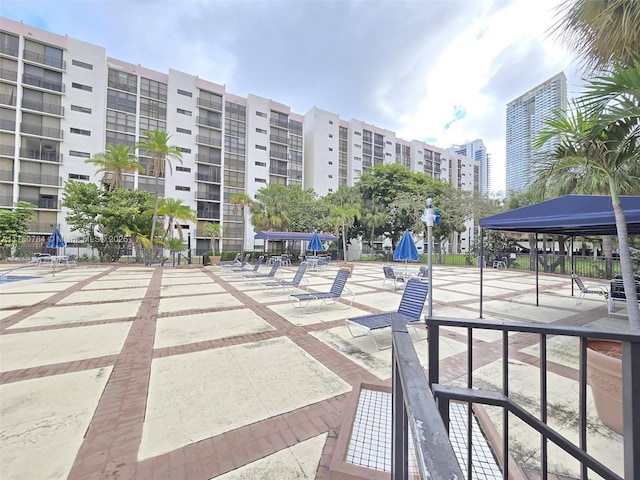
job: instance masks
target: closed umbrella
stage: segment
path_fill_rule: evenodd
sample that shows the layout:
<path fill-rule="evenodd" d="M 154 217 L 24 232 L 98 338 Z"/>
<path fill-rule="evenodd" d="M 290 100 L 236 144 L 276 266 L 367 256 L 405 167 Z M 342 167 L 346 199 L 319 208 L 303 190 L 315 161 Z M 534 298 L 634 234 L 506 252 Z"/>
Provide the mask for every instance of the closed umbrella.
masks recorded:
<path fill-rule="evenodd" d="M 315 255 L 318 250 L 323 250 L 323 247 L 318 234 L 317 231 L 314 231 L 310 241 L 308 245 L 307 250 L 313 250 Z"/>
<path fill-rule="evenodd" d="M 409 260 L 416 262 L 420 258 L 414 241 L 408 229 L 404 233 L 394 252 L 393 257 L 395 261 L 405 261 L 405 272 L 407 269 L 407 265 Z"/>
<path fill-rule="evenodd" d="M 58 228 L 56 227 L 50 236 L 47 243 L 47 248 L 56 248 L 56 256 L 58 253 L 58 248 L 62 248 L 66 246 L 66 244 Z"/>

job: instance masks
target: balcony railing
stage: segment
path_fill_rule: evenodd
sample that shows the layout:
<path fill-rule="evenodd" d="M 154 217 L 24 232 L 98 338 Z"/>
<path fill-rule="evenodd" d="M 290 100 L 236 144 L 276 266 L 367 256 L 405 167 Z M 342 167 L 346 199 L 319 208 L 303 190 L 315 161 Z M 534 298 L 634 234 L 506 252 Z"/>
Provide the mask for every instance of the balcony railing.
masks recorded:
<path fill-rule="evenodd" d="M 16 96 L 12 94 L 0 94 L 0 104 L 11 106 L 16 106 Z"/>
<path fill-rule="evenodd" d="M 23 83 L 40 88 L 60 92 L 65 92 L 64 84 L 33 75 L 29 74 L 23 74 L 22 81 Z"/>
<path fill-rule="evenodd" d="M 0 78 L 10 81 L 15 82 L 17 82 L 18 75 L 17 71 L 5 68 L 0 68 Z"/>
<path fill-rule="evenodd" d="M 13 182 L 14 172 L 11 170 L 0 170 L 0 181 L 9 182 Z"/>
<path fill-rule="evenodd" d="M 0 195 L 0 206 L 5 207 L 9 207 L 13 206 L 13 197 L 9 195 Z"/>
<path fill-rule="evenodd" d="M 222 112 L 222 102 L 218 102 L 209 100 L 202 98 L 199 97 L 197 100 L 197 104 L 198 106 L 217 111 Z"/>
<path fill-rule="evenodd" d="M 196 173 L 196 179 L 197 181 L 201 181 L 215 183 L 220 183 L 220 174 L 219 172 L 216 174 Z"/>
<path fill-rule="evenodd" d="M 201 200 L 216 201 L 220 201 L 221 195 L 220 197 L 220 193 L 216 192 L 196 192 L 196 199 Z"/>
<path fill-rule="evenodd" d="M 1 119 L 0 120 L 0 129 L 2 130 L 11 131 L 15 131 L 16 127 L 16 123 L 15 120 Z"/>
<path fill-rule="evenodd" d="M 280 135 L 272 134 L 270 136 L 270 141 L 287 145 L 288 143 L 288 137 Z"/>
<path fill-rule="evenodd" d="M 196 162 L 217 165 L 221 165 L 221 158 L 217 157 L 214 157 L 206 154 L 198 153 L 196 156 Z"/>
<path fill-rule="evenodd" d="M 21 158 L 25 158 L 55 162 L 60 163 L 62 162 L 63 155 L 62 154 L 52 150 L 40 149 L 20 148 L 19 154 Z"/>
<path fill-rule="evenodd" d="M 17 47 L 13 47 L 7 44 L 3 43 L 1 44 L 0 45 L 0 53 L 11 56 L 16 57 L 18 57 L 19 53 L 19 49 Z"/>
<path fill-rule="evenodd" d="M 15 146 L 13 145 L 2 144 L 1 146 L 0 144 L 0 155 L 5 156 L 13 156 L 15 152 Z"/>
<path fill-rule="evenodd" d="M 220 217 L 219 213 L 214 212 L 212 211 L 208 211 L 198 210 L 197 213 L 197 218 L 202 219 L 218 219 L 218 221 Z"/>
<path fill-rule="evenodd" d="M 23 53 L 24 59 L 33 62 L 53 67 L 62 70 L 66 69 L 66 62 L 62 59 L 43 54 L 25 49 Z"/>
<path fill-rule="evenodd" d="M 220 147 L 221 147 L 221 139 L 206 136 L 202 135 L 196 135 L 196 143 L 198 143 L 211 146 Z"/>
<path fill-rule="evenodd" d="M 59 210 L 60 208 L 60 201 L 56 198 L 51 199 L 43 198 L 38 198 L 20 197 L 19 200 L 28 202 L 36 206 L 36 208 L 46 209 Z"/>
<path fill-rule="evenodd" d="M 637 454 L 640 449 L 640 342 L 640 334 L 622 330 L 603 330 L 581 327 L 512 322 L 442 318 L 426 319 L 429 340 L 428 359 L 428 382 L 435 396 L 444 424 L 448 425 L 449 402 L 453 400 L 476 404 L 482 404 L 503 408 L 502 457 L 503 478 L 509 478 L 509 414 L 515 415 L 538 435 L 541 443 L 540 457 L 541 478 L 547 478 L 548 447 L 549 441 L 580 464 L 581 478 L 586 478 L 589 470 L 603 478 L 622 480 L 619 475 L 587 452 L 587 339 L 594 338 L 622 342 L 623 411 L 624 425 L 624 478 L 640 478 L 640 458 Z M 547 424 L 547 414 L 551 410 L 548 398 L 548 371 L 547 346 L 548 338 L 557 338 L 572 337 L 577 339 L 578 359 L 578 385 L 576 391 L 578 441 L 565 437 Z M 509 388 L 509 340 L 518 341 L 517 337 L 525 334 L 538 336 L 539 342 L 539 391 L 533 395 L 538 399 L 539 416 L 531 413 L 523 406 L 518 403 L 518 395 L 511 394 Z M 502 391 L 489 391 L 473 388 L 474 335 L 477 330 L 495 331 L 502 333 Z M 454 327 L 466 329 L 467 339 L 466 360 L 467 370 L 466 374 L 467 388 L 440 384 L 439 365 L 439 327 Z M 467 478 L 471 478 L 472 464 L 471 448 L 467 457 Z M 405 365 L 401 361 L 398 368 L 403 369 Z M 397 339 L 394 331 L 394 348 Z M 424 397 L 424 386 L 420 392 Z M 410 349 L 409 344 L 402 349 Z"/>
<path fill-rule="evenodd" d="M 280 159 L 287 160 L 288 157 L 286 152 L 278 152 L 271 150 L 270 149 L 269 155 L 271 158 L 275 158 Z"/>
<path fill-rule="evenodd" d="M 20 172 L 19 175 L 19 182 L 24 183 L 44 185 L 55 186 L 62 186 L 62 177 L 58 176 L 50 175 L 46 175 L 30 173 Z"/>
<path fill-rule="evenodd" d="M 285 168 L 279 168 L 271 166 L 269 169 L 269 173 L 272 174 L 276 175 L 287 176 L 288 174 L 288 170 L 285 166 Z"/>
<path fill-rule="evenodd" d="M 210 118 L 201 116 L 197 116 L 196 119 L 196 124 L 214 128 L 221 129 L 222 127 L 222 123 L 221 119 L 215 118 Z"/>
<path fill-rule="evenodd" d="M 26 123 L 22 122 L 20 127 L 21 129 L 21 133 L 25 133 L 34 135 L 47 137 L 59 139 L 63 139 L 63 131 L 60 129 L 33 124 Z"/>
<path fill-rule="evenodd" d="M 60 105 L 51 104 L 40 101 L 24 98 L 22 100 L 22 108 L 26 109 L 33 110 L 60 116 L 64 116 L 64 107 Z"/>
<path fill-rule="evenodd" d="M 287 129 L 289 128 L 289 124 L 288 120 L 279 120 L 271 117 L 270 121 L 270 125 L 275 126 L 282 128 Z"/>

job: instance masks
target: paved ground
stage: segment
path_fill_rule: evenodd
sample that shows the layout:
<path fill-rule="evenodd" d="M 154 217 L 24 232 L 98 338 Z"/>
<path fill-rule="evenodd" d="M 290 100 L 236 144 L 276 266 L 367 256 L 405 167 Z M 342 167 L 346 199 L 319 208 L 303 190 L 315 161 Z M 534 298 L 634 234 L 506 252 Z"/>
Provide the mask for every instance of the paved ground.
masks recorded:
<path fill-rule="evenodd" d="M 1 479 L 189 479 L 326 478 L 348 394 L 356 383 L 390 378 L 390 350 L 378 351 L 369 337 L 352 339 L 343 323 L 345 318 L 398 308 L 401 292 L 382 289 L 382 266 L 358 263 L 347 285 L 357 294 L 353 306 L 331 305 L 307 316 L 291 307 L 286 296 L 267 296 L 262 289 L 216 267 L 183 269 L 121 266 L 82 266 L 46 275 L 41 279 L 0 286 L 0 475 Z M 567 276 L 540 276 L 540 307 L 535 307 L 535 276 L 529 272 L 487 269 L 484 277 L 484 318 L 625 328 L 625 317 L 608 318 L 603 300 L 589 299 L 576 307 Z M 553 338 L 549 347 L 550 423 L 567 435 L 574 436 L 577 368 L 575 345 Z M 478 318 L 479 278 L 478 268 L 434 266 L 433 316 Z M 537 349 L 534 340 L 511 351 L 510 392 L 517 392 L 532 410 L 537 402 Z M 589 403 L 589 446 L 602 462 L 622 472 L 622 438 L 601 424 Z M 483 386 L 500 385 L 499 336 L 487 332 L 477 338 L 474 375 Z M 462 382 L 467 338 L 463 332 L 444 328 L 441 344 L 442 374 L 448 382 Z M 536 475 L 539 441 L 515 422 L 511 425 L 514 457 L 532 479 Z M 579 477 L 574 464 L 550 449 L 550 470 L 567 477 Z M 313 290 L 327 291 L 338 268 L 333 264 L 328 271 L 307 273 Z M 426 359 L 426 344 L 415 341 L 420 358 Z M 502 416 L 489 411 L 498 427 Z M 283 271 L 291 279 L 295 266 Z"/>

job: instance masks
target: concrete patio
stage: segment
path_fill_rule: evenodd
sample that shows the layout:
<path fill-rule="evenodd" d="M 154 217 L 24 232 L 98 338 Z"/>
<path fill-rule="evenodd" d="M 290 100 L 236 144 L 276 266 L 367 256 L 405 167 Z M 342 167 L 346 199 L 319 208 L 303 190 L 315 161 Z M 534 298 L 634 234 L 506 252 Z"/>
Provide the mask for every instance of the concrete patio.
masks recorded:
<path fill-rule="evenodd" d="M 378 382 L 390 379 L 391 350 L 378 351 L 370 337 L 352 338 L 344 324 L 346 318 L 397 308 L 402 291 L 382 289 L 382 265 L 358 263 L 346 285 L 357 294 L 353 306 L 329 305 L 309 315 L 292 308 L 286 295 L 268 296 L 259 286 L 215 267 L 182 268 L 105 265 L 84 265 L 51 273 L 21 269 L 20 274 L 44 277 L 0 286 L 0 475 L 1 479 L 188 479 L 327 478 L 348 394 L 359 382 Z M 535 307 L 535 274 L 507 269 L 486 269 L 484 285 L 484 318 L 617 328 L 627 328 L 625 317 L 609 317 L 603 300 L 588 298 L 577 307 L 568 276 L 540 275 L 540 306 Z M 577 394 L 577 347 L 560 338 L 549 342 L 549 424 L 571 438 L 575 429 Z M 479 309 L 479 269 L 436 265 L 433 272 L 433 316 L 477 318 Z M 534 343 L 511 353 L 510 389 L 532 406 L 537 403 L 537 349 Z M 601 424 L 589 400 L 589 452 L 622 475 L 622 437 Z M 486 332 L 476 338 L 475 378 L 484 386 L 500 385 L 499 333 Z M 441 375 L 447 382 L 462 382 L 460 359 L 466 350 L 465 331 L 441 329 Z M 511 424 L 513 457 L 528 477 L 536 479 L 539 438 L 517 423 Z M 550 449 L 550 471 L 562 478 L 579 478 L 577 463 Z M 328 291 L 337 270 L 335 262 L 325 271 L 307 273 L 312 290 Z M 426 342 L 413 343 L 426 367 Z M 502 414 L 488 410 L 499 429 Z M 281 269 L 290 280 L 297 266 Z"/>

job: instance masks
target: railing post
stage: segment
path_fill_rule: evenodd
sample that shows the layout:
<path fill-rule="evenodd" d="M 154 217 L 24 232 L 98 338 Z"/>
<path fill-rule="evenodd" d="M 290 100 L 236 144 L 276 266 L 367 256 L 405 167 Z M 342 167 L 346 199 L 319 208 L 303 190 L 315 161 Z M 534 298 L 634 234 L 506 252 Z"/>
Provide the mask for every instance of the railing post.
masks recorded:
<path fill-rule="evenodd" d="M 435 384 L 439 384 L 439 326 L 434 323 L 428 323 L 427 329 L 428 369 L 428 382 L 430 389 L 434 383 Z"/>
<path fill-rule="evenodd" d="M 404 393 L 402 387 L 402 383 L 400 379 L 399 366 L 395 352 L 392 352 L 392 359 L 392 449 L 391 476 L 392 480 L 408 480 L 408 421 L 406 409 L 404 402 Z M 391 349 L 396 349 L 393 345 Z"/>
<path fill-rule="evenodd" d="M 630 479 L 640 478 L 640 455 L 637 454 L 640 450 L 640 408 L 634 404 L 634 399 L 640 399 L 640 343 L 636 342 L 622 341 L 623 401 L 624 437 L 624 477 Z"/>

